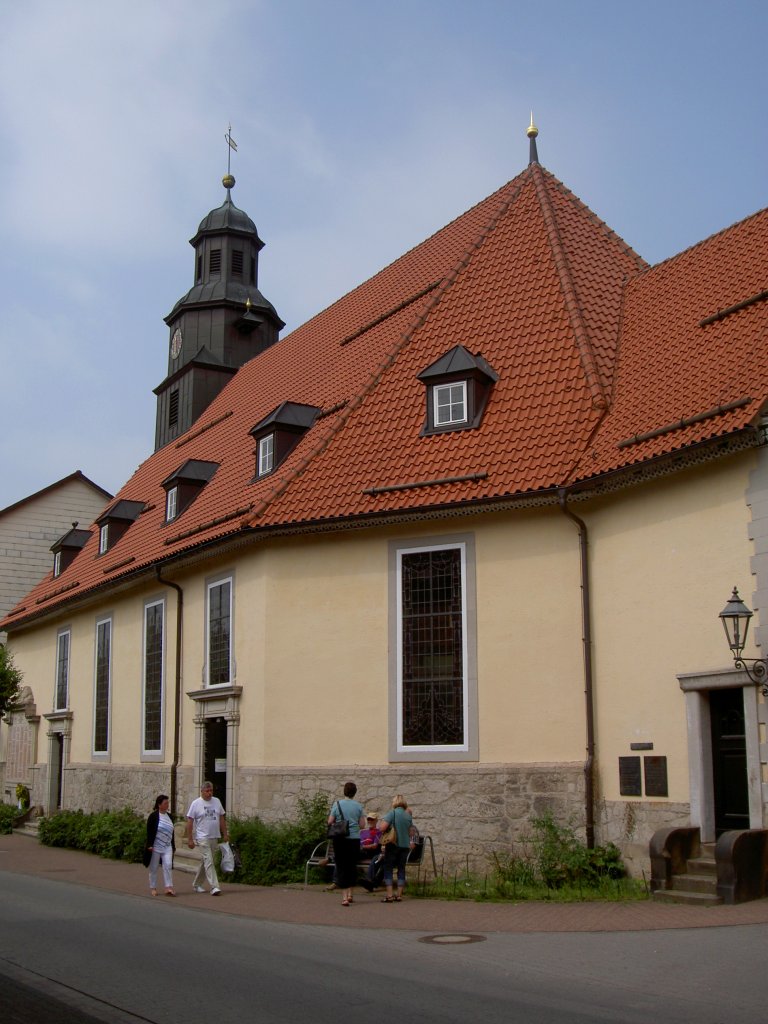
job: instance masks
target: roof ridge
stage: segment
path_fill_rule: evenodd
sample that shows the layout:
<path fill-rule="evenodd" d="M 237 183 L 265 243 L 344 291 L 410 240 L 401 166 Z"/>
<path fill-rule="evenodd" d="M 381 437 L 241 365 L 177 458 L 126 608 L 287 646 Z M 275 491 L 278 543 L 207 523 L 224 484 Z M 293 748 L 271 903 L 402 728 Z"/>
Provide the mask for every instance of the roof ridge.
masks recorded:
<path fill-rule="evenodd" d="M 593 211 L 590 206 L 566 185 L 555 175 L 545 167 L 538 165 L 540 172 L 551 181 L 552 185 L 568 199 L 579 205 L 579 206 L 594 224 L 607 236 L 614 240 L 625 253 L 638 263 L 638 274 L 642 273 L 651 268 L 650 264 L 621 236 Z"/>
<path fill-rule="evenodd" d="M 545 182 L 542 178 L 542 170 L 534 163 L 532 167 L 537 196 L 547 232 L 564 300 L 575 338 L 582 366 L 592 397 L 593 408 L 605 411 L 608 406 L 605 390 L 601 380 L 588 332 L 582 315 L 578 297 L 567 256 L 560 235 L 555 214 L 546 191 Z"/>
<path fill-rule="evenodd" d="M 750 221 L 768 213 L 768 207 L 764 207 L 715 232 L 656 263 L 648 266 L 644 274 L 652 272 L 682 257 L 696 249 L 703 247 L 717 238 L 744 225 Z"/>
<path fill-rule="evenodd" d="M 378 384 L 385 372 L 390 368 L 461 274 L 467 267 L 519 195 L 530 174 L 530 168 L 522 172 L 495 193 L 501 192 L 506 188 L 513 186 L 511 195 L 503 202 L 488 224 L 480 233 L 474 244 L 464 251 L 461 257 L 435 287 L 434 293 L 417 318 L 394 345 L 386 357 L 371 374 L 369 379 L 360 392 L 350 399 L 338 418 L 318 440 L 316 445 L 300 460 L 291 473 L 281 478 L 280 483 L 270 490 L 254 508 L 246 527 L 261 515 L 273 500 L 279 497 L 302 472 L 313 459 L 323 451 L 344 426 L 353 413 Z"/>
<path fill-rule="evenodd" d="M 464 211 L 453 218 L 445 224 L 437 228 L 424 238 L 417 242 L 366 278 L 321 309 L 307 320 L 293 328 L 286 337 L 289 337 L 297 331 L 302 330 L 342 302 L 359 289 L 378 278 L 397 264 L 404 260 L 414 252 L 467 216 L 499 195 L 512 186 L 519 190 L 522 184 L 522 180 L 529 174 L 529 166 L 487 196 L 474 203 Z"/>

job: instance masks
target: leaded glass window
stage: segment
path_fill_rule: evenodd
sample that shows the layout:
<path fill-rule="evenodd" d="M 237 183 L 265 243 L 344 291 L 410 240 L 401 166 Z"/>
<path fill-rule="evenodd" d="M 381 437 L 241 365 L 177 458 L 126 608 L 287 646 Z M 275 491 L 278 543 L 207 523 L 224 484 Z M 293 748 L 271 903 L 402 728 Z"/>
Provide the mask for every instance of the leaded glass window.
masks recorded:
<path fill-rule="evenodd" d="M 401 651 L 402 745 L 406 747 L 462 745 L 465 741 L 465 683 L 462 576 L 462 550 L 458 547 L 403 553 L 401 557 Z"/>
<path fill-rule="evenodd" d="M 144 653 L 144 736 L 143 740 L 145 752 L 159 752 L 162 747 L 163 656 L 164 608 L 162 600 L 145 607 Z"/>
<path fill-rule="evenodd" d="M 93 748 L 95 753 L 107 753 L 109 749 L 109 714 L 110 692 L 111 650 L 111 620 L 105 620 L 97 623 L 96 632 L 95 698 L 94 715 L 94 741 Z"/>
<path fill-rule="evenodd" d="M 55 711 L 67 710 L 68 702 L 68 690 L 70 655 L 70 635 L 69 631 L 58 633 L 57 642 L 57 657 L 55 703 Z"/>
<path fill-rule="evenodd" d="M 231 680 L 231 579 L 209 585 L 208 592 L 208 686 L 228 684 Z"/>

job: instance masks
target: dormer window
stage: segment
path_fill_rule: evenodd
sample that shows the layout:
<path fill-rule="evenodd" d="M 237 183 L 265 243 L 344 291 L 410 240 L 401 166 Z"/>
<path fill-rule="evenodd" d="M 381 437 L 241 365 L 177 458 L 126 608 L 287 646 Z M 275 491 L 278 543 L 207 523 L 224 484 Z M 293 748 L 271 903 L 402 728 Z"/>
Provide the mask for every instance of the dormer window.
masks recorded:
<path fill-rule="evenodd" d="M 424 370 L 417 377 L 426 387 L 426 418 L 422 431 L 422 435 L 475 428 L 480 424 L 493 386 L 499 377 L 481 355 L 470 353 L 464 346 L 458 345 Z"/>
<path fill-rule="evenodd" d="M 163 481 L 162 485 L 166 491 L 166 522 L 170 522 L 179 517 L 193 501 L 214 475 L 219 466 L 218 463 L 199 460 L 187 460 L 173 474 Z"/>
<path fill-rule="evenodd" d="M 99 529 L 99 554 L 102 555 L 113 548 L 138 517 L 145 507 L 143 502 L 122 499 L 118 501 L 108 509 L 96 522 Z"/>
<path fill-rule="evenodd" d="M 437 426 L 453 425 L 466 423 L 467 392 L 467 381 L 461 381 L 456 383 L 435 385 L 433 389 L 433 404 L 435 412 L 435 421 Z"/>
<path fill-rule="evenodd" d="M 275 436 L 273 432 L 259 439 L 258 448 L 258 456 L 257 475 L 260 477 L 266 475 L 272 471 L 274 464 L 274 448 Z"/>
<path fill-rule="evenodd" d="M 166 502 L 166 521 L 170 521 L 176 518 L 178 505 L 178 486 L 173 486 L 167 491 Z"/>
<path fill-rule="evenodd" d="M 287 457 L 314 423 L 321 410 L 317 407 L 290 402 L 284 402 L 249 431 L 256 441 L 256 466 L 255 479 L 260 479 L 274 471 Z"/>
<path fill-rule="evenodd" d="M 78 522 L 73 522 L 71 530 L 55 542 L 50 549 L 54 553 L 53 574 L 56 578 L 65 571 L 85 545 L 91 536 L 91 531 L 78 529 Z"/>

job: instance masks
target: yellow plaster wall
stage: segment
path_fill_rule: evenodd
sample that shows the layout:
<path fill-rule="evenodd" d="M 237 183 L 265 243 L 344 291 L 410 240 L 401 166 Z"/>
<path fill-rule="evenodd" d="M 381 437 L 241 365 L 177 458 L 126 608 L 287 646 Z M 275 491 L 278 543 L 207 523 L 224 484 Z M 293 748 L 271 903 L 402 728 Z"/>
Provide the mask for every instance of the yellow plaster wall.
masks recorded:
<path fill-rule="evenodd" d="M 584 751 L 581 625 L 577 532 L 558 510 L 451 521 L 438 531 L 433 524 L 404 532 L 392 530 L 360 531 L 331 536 L 286 540 L 247 554 L 237 565 L 236 633 L 239 684 L 243 685 L 240 764 L 379 764 L 388 760 L 389 643 L 394 641 L 388 610 L 388 541 L 411 542 L 473 532 L 476 545 L 477 593 L 483 596 L 477 612 L 480 745 L 481 762 L 579 760 Z M 543 643 L 536 638 L 543 623 L 547 630 Z"/>
<path fill-rule="evenodd" d="M 583 661 L 578 532 L 557 508 L 539 508 L 395 529 L 376 529 L 270 541 L 171 577 L 184 586 L 184 674 L 182 692 L 182 765 L 194 764 L 195 704 L 185 694 L 201 688 L 204 659 L 206 581 L 233 574 L 236 682 L 242 686 L 239 765 L 375 765 L 387 762 L 390 624 L 388 599 L 389 541 L 417 541 L 473 533 L 476 543 L 480 763 L 573 762 L 585 757 Z M 748 511 L 744 496 L 754 456 L 748 454 L 573 507 L 588 524 L 593 607 L 596 722 L 599 796 L 618 801 L 618 756 L 629 755 L 631 742 L 648 742 L 669 759 L 670 801 L 688 800 L 688 771 L 684 700 L 675 674 L 728 666 L 728 659 L 718 615 L 734 584 L 750 593 Z M 141 746 L 141 687 L 142 611 L 145 598 L 166 597 L 166 764 L 171 761 L 176 596 L 153 581 L 104 605 L 13 635 L 10 642 L 42 714 L 52 709 L 57 625 L 72 627 L 70 705 L 74 710 L 71 761 L 91 761 L 95 622 L 104 615 L 113 615 L 112 763 L 138 764 Z"/>
<path fill-rule="evenodd" d="M 689 797 L 685 701 L 676 676 L 680 673 L 729 667 L 729 656 L 718 615 L 736 584 L 749 595 L 751 545 L 747 544 L 749 516 L 745 493 L 754 456 L 748 453 L 705 468 L 692 470 L 578 509 L 589 524 L 594 624 L 597 751 L 602 796 L 608 799 L 627 799 L 619 794 L 618 756 L 644 756 L 629 749 L 632 742 L 653 742 L 653 754 L 668 757 L 669 800 L 686 801 Z"/>

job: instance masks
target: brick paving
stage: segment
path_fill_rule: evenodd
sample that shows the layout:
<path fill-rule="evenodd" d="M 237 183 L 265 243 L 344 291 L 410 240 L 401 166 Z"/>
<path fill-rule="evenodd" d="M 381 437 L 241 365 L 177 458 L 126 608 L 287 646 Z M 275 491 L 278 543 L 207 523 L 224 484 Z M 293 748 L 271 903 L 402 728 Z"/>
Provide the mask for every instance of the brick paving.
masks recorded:
<path fill-rule="evenodd" d="M 323 886 L 279 886 L 267 888 L 222 882 L 222 895 L 217 898 L 192 892 L 191 875 L 177 870 L 174 876 L 177 898 L 155 897 L 172 911 L 178 904 L 201 911 L 227 914 L 277 922 L 369 928 L 389 928 L 422 931 L 432 934 L 467 934 L 497 932 L 602 932 L 676 929 L 768 924 L 768 899 L 731 906 L 702 907 L 646 901 L 626 903 L 597 902 L 560 904 L 543 902 L 495 903 L 412 899 L 393 905 L 381 905 L 381 893 L 370 895 L 358 888 L 352 907 L 342 908 L 338 893 L 328 893 Z M 0 837 L 0 872 L 19 873 L 150 899 L 146 871 L 142 866 L 104 859 L 87 853 L 44 847 L 34 838 L 16 834 Z"/>

